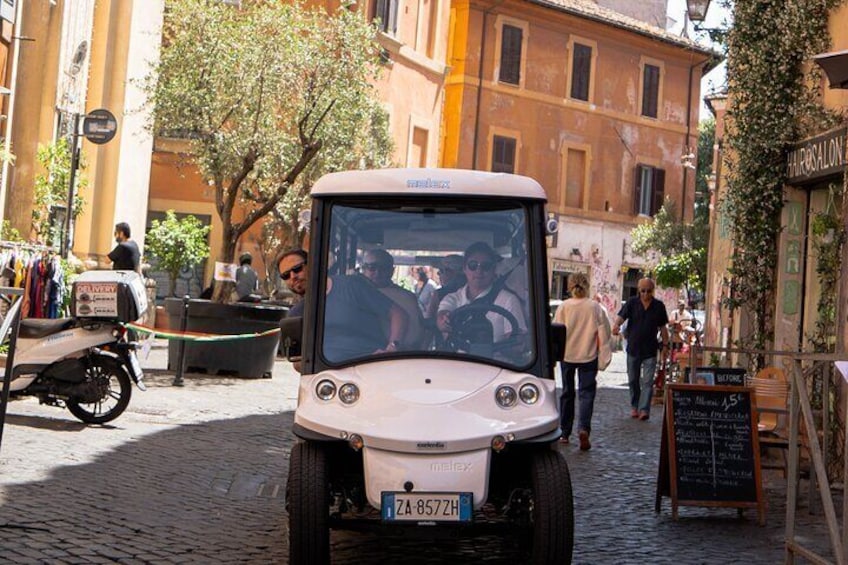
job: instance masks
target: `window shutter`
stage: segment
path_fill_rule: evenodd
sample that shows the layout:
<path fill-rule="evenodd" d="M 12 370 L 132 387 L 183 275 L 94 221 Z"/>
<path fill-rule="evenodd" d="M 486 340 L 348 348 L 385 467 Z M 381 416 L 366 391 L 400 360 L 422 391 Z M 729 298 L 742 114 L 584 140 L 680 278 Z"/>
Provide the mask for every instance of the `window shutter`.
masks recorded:
<path fill-rule="evenodd" d="M 660 169 L 654 169 L 652 193 L 653 198 L 651 216 L 654 216 L 662 206 L 664 201 L 664 181 L 665 173 L 664 169 Z"/>
<path fill-rule="evenodd" d="M 591 58 L 592 48 L 575 42 L 573 49 L 572 72 L 572 83 L 570 96 L 575 99 L 588 101 L 589 97 L 589 89 L 591 66 Z"/>
<path fill-rule="evenodd" d="M 633 208 L 633 215 L 639 215 L 640 211 L 640 206 L 642 191 L 642 187 L 643 165 L 637 165 L 635 169 L 635 174 Z"/>
<path fill-rule="evenodd" d="M 502 25 L 501 55 L 499 79 L 502 82 L 518 85 L 520 81 L 521 46 L 523 33 L 521 29 L 510 25 Z"/>
<path fill-rule="evenodd" d="M 643 74 L 643 87 L 642 110 L 642 115 L 648 117 L 657 118 L 658 114 L 658 102 L 659 80 L 660 69 L 657 66 L 645 64 Z"/>
<path fill-rule="evenodd" d="M 398 0 L 385 0 L 389 3 L 388 10 L 388 23 L 387 30 L 390 34 L 395 35 L 397 31 L 398 5 L 399 4 Z"/>

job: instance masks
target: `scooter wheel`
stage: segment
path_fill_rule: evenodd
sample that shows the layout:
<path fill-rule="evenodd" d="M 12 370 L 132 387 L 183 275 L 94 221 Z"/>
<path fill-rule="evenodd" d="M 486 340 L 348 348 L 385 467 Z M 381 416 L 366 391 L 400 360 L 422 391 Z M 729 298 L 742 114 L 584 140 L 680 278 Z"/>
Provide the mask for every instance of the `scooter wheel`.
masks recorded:
<path fill-rule="evenodd" d="M 113 420 L 123 413 L 130 401 L 132 389 L 132 383 L 129 376 L 120 363 L 111 357 L 103 356 L 97 356 L 92 359 L 86 371 L 87 385 L 93 384 L 101 389 L 103 395 L 95 402 L 84 402 L 73 397 L 67 400 L 66 404 L 69 411 L 77 418 L 86 424 L 102 424 Z"/>

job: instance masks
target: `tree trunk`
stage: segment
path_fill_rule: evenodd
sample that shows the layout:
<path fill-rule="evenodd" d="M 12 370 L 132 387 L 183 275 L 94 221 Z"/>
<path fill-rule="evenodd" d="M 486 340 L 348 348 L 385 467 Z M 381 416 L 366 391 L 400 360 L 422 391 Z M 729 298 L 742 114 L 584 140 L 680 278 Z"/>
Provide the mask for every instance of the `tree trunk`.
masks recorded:
<path fill-rule="evenodd" d="M 225 223 L 224 228 L 222 248 L 220 249 L 216 261 L 232 265 L 235 261 L 235 254 L 236 242 L 233 236 L 234 231 L 229 223 Z M 214 289 L 212 301 L 218 303 L 228 303 L 232 302 L 231 298 L 236 286 L 234 281 L 220 281 L 214 281 Z"/>

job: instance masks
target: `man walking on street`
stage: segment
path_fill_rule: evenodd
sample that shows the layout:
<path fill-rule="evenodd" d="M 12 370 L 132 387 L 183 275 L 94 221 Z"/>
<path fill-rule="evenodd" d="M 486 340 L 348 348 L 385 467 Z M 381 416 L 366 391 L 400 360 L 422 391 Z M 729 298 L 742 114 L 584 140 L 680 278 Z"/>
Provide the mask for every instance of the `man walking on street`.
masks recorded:
<path fill-rule="evenodd" d="M 627 320 L 627 369 L 631 408 L 631 417 L 645 421 L 649 419 L 654 377 L 656 370 L 658 348 L 664 358 L 668 353 L 669 337 L 667 328 L 668 317 L 664 303 L 653 297 L 655 288 L 654 280 L 643 278 L 638 283 L 638 295 L 629 299 L 619 311 L 612 329 L 612 335 L 619 335 L 622 324 Z M 658 330 L 661 336 L 661 350 L 657 337 Z"/>

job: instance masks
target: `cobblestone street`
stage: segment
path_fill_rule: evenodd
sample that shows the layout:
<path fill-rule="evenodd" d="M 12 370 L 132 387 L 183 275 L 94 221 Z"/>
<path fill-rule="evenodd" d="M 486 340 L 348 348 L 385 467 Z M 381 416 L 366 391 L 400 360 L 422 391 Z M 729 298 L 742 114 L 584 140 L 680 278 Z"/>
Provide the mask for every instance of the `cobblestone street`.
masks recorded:
<path fill-rule="evenodd" d="M 164 342 L 158 342 L 149 358 L 141 362 L 147 369 L 148 392 L 134 391 L 128 411 L 109 426 L 82 426 L 66 411 L 38 405 L 34 398 L 10 403 L 0 454 L 0 559 L 3 563 L 285 563 L 288 550 L 284 498 L 293 411 L 296 400 L 296 377 L 284 360 L 278 362 L 272 379 L 250 380 L 189 374 L 184 388 L 170 386 L 174 376 L 166 371 Z M 609 370 L 602 375 L 597 401 L 591 452 L 580 452 L 575 445 L 566 446 L 575 494 L 575 563 L 782 563 L 786 483 L 778 471 L 765 471 L 765 493 L 768 505 L 766 527 L 757 526 L 753 510 L 738 518 L 736 510 L 681 507 L 679 521 L 672 520 L 669 500 L 664 498 L 662 513 L 654 513 L 661 416 L 657 409 L 648 423 L 629 419 L 622 354 L 617 353 Z M 494 538 L 439 543 L 405 540 L 386 542 L 375 536 L 334 531 L 332 538 L 334 563 L 517 563 L 518 553 L 509 543 Z M 807 513 L 808 482 L 802 479 L 797 530 L 805 544 L 829 556 L 824 517 Z"/>

